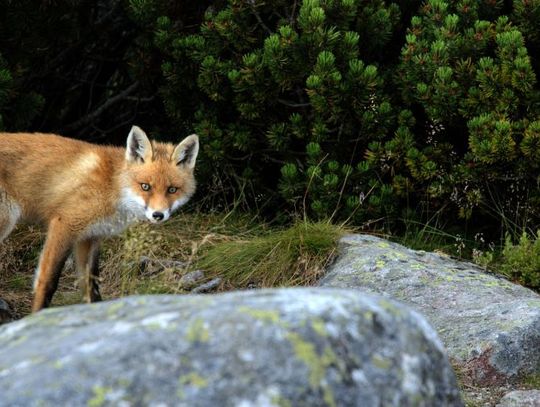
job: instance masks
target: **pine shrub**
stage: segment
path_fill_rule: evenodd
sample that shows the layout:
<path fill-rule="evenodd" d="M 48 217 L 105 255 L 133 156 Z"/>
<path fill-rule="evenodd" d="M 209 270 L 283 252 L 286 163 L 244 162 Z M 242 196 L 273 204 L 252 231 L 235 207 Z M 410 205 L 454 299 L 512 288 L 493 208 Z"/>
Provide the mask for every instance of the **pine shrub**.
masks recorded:
<path fill-rule="evenodd" d="M 523 233 L 516 244 L 513 243 L 509 235 L 507 235 L 504 247 L 501 254 L 499 268 L 504 274 L 522 284 L 536 289 L 540 289 L 540 230 L 536 236 L 530 237 L 527 233 Z"/>
<path fill-rule="evenodd" d="M 373 216 L 385 214 L 392 199 L 391 186 L 379 182 L 373 174 L 368 174 L 363 158 L 367 143 L 384 137 L 392 128 L 392 109 L 384 78 L 379 69 L 384 47 L 389 47 L 400 20 L 400 11 L 396 4 L 373 0 L 367 5 L 353 0 L 335 1 L 306 0 L 298 3 L 279 1 L 229 1 L 225 7 L 208 11 L 199 33 L 187 36 L 176 36 L 173 21 L 165 16 L 159 19 L 155 42 L 166 55 L 162 68 L 166 83 L 161 92 L 168 114 L 182 126 L 188 116 L 193 118 L 192 125 L 204 141 L 203 170 L 222 178 L 220 184 L 250 184 L 258 199 L 284 203 L 292 211 L 305 211 L 316 217 L 326 217 L 337 211 L 342 216 L 365 217 L 368 212 Z"/>
<path fill-rule="evenodd" d="M 536 76 L 527 43 L 534 40 L 540 29 L 528 30 L 526 38 L 504 9 L 503 2 L 463 1 L 453 2 L 430 0 L 423 4 L 418 15 L 414 16 L 407 31 L 396 78 L 404 105 L 413 111 L 417 128 L 401 129 L 391 141 L 370 148 L 371 162 L 391 154 L 396 143 L 409 145 L 398 157 L 407 157 L 393 178 L 398 190 L 403 183 L 413 183 L 434 202 L 440 201 L 443 206 L 448 198 L 456 205 L 462 217 L 469 218 L 473 209 L 479 207 L 502 218 L 510 218 L 519 223 L 534 215 L 538 221 L 536 206 L 539 197 L 537 183 L 539 153 L 538 147 L 540 108 Z M 515 1 L 514 6 L 522 21 L 521 2 Z M 402 132 L 414 131 L 414 137 L 403 138 Z"/>
<path fill-rule="evenodd" d="M 538 48 L 540 29 L 529 24 L 533 7 L 527 2 L 516 1 L 511 8 L 500 1 L 443 1 L 409 2 L 306 0 L 300 2 L 232 0 L 208 10 L 198 34 L 179 35 L 171 17 L 159 17 L 154 41 L 164 55 L 162 67 L 165 84 L 160 90 L 168 115 L 179 126 L 192 127 L 203 137 L 204 153 L 203 171 L 216 185 L 248 186 L 252 202 L 270 200 L 273 210 L 284 207 L 292 211 L 303 211 L 314 217 L 336 216 L 360 221 L 398 216 L 407 208 L 417 212 L 456 213 L 467 220 L 476 211 L 520 223 L 539 221 L 536 208 L 540 198 L 537 184 L 540 143 L 540 101 L 535 70 L 538 62 L 530 51 Z"/>

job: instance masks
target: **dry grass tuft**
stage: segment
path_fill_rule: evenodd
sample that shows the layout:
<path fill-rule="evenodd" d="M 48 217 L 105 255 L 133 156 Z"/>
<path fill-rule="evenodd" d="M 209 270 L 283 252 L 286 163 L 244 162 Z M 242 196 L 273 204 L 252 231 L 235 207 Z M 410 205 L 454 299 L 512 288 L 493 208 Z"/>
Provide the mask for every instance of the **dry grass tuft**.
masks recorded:
<path fill-rule="evenodd" d="M 327 222 L 298 222 L 291 227 L 277 231 L 270 231 L 246 240 L 237 240 L 225 241 L 215 244 L 202 254 L 197 263 L 197 267 L 205 270 L 210 277 L 220 277 L 224 279 L 224 285 L 229 288 L 264 287 L 310 285 L 317 281 L 328 264 L 334 257 L 338 239 L 344 234 L 344 229 Z"/>

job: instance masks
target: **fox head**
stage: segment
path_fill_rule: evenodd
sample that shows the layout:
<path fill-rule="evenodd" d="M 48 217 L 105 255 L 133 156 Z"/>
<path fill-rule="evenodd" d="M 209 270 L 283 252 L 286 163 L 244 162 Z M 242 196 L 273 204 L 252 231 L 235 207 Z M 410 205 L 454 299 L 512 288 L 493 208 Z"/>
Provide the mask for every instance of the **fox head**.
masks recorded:
<path fill-rule="evenodd" d="M 133 126 L 127 138 L 127 146 L 125 154 L 126 166 L 123 195 L 123 199 L 128 202 L 130 209 L 141 215 L 144 211 L 144 217 L 151 222 L 157 223 L 168 220 L 173 212 L 188 201 L 195 191 L 194 167 L 199 148 L 198 135 L 192 135 L 188 136 L 176 146 L 168 143 L 151 142 L 143 130 L 136 126 Z"/>

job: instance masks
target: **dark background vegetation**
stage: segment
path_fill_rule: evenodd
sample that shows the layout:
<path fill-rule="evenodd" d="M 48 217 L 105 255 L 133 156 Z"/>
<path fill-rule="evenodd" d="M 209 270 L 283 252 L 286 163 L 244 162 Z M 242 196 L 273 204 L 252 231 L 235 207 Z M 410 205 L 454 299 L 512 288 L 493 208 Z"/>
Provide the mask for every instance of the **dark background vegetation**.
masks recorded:
<path fill-rule="evenodd" d="M 298 214 L 340 220 L 403 234 L 419 225 L 502 239 L 507 232 L 517 237 L 524 231 L 535 233 L 539 226 L 540 90 L 536 79 L 540 66 L 540 0 L 386 1 L 333 0 L 265 1 L 62 0 L 0 1 L 0 128 L 5 130 L 53 132 L 98 143 L 122 144 L 132 123 L 141 126 L 153 137 L 174 142 L 195 131 L 201 136 L 202 149 L 198 167 L 200 189 L 198 201 L 207 209 L 222 209 L 234 205 L 285 221 Z"/>
<path fill-rule="evenodd" d="M 181 32 L 195 32 L 210 2 L 168 1 L 155 7 L 148 1 L 149 10 L 140 10 L 145 3 L 120 1 L 3 1 L 0 17 L 0 48 L 3 68 L 7 71 L 2 78 L 2 113 L 4 129 L 11 131 L 32 131 L 55 132 L 86 140 L 116 143 L 123 142 L 127 131 L 133 123 L 164 133 L 172 127 L 165 114 L 159 91 L 163 81 L 160 67 L 163 57 L 157 48 L 152 45 L 155 25 L 146 23 L 162 13 L 169 15 Z M 148 13 L 146 17 L 136 17 Z"/>

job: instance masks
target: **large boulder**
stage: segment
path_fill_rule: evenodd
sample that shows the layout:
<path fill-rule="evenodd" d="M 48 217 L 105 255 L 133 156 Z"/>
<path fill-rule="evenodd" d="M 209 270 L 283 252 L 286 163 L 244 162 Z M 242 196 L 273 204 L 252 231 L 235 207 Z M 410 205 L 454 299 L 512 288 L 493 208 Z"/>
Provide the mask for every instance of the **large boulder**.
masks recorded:
<path fill-rule="evenodd" d="M 0 404 L 11 406 L 56 405 L 255 406 L 462 406 L 452 369 L 437 335 L 422 316 L 402 305 L 384 298 L 348 290 L 315 289 L 311 288 L 237 292 L 212 296 L 166 296 L 132 297 L 106 303 L 49 309 L 19 321 L 0 326 Z"/>
<path fill-rule="evenodd" d="M 540 296 L 530 290 L 484 271 L 475 265 L 455 260 L 447 256 L 408 249 L 400 245 L 369 235 L 349 235 L 341 240 L 340 256 L 319 284 L 326 287 L 356 288 L 398 299 L 425 315 L 438 332 L 449 354 L 476 383 L 481 385 L 496 384 L 528 374 L 540 373 Z"/>

